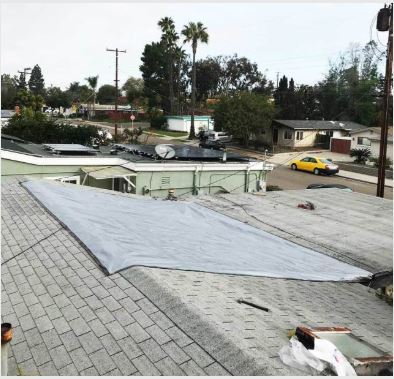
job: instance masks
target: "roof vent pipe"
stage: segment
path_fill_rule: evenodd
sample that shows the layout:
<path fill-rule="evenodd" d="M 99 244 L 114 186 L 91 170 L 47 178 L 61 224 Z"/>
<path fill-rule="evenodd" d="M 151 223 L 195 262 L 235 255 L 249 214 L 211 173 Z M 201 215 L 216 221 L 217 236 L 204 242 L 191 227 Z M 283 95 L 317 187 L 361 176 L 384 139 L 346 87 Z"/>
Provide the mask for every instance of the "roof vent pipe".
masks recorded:
<path fill-rule="evenodd" d="M 227 152 L 225 148 L 223 151 L 223 155 L 222 160 L 224 164 L 227 160 Z"/>

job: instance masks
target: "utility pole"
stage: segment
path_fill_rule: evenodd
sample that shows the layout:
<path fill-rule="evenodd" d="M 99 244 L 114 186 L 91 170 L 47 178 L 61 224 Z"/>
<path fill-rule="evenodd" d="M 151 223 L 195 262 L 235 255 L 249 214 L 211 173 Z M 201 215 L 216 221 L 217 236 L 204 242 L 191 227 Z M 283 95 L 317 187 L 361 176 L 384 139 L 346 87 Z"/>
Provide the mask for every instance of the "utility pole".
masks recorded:
<path fill-rule="evenodd" d="M 27 82 L 26 80 L 27 74 L 31 74 L 31 73 L 27 71 L 31 71 L 31 68 L 24 68 L 23 71 L 18 71 L 18 73 L 23 74 L 24 79 L 26 83 L 27 86 Z"/>
<path fill-rule="evenodd" d="M 116 60 L 115 79 L 116 92 L 115 101 L 115 135 L 114 139 L 116 143 L 117 139 L 117 129 L 118 111 L 118 81 L 119 83 L 118 76 L 118 53 L 126 53 L 126 50 L 119 50 L 118 48 L 114 49 L 108 49 L 107 47 L 106 51 L 115 52 L 116 54 Z"/>
<path fill-rule="evenodd" d="M 389 114 L 389 106 L 391 90 L 392 69 L 393 51 L 393 5 L 392 3 L 387 7 L 382 8 L 379 12 L 377 20 L 377 31 L 389 31 L 386 64 L 385 82 L 384 91 L 383 123 L 381 129 L 380 149 L 379 158 L 377 193 L 377 197 L 384 197 L 385 177 L 385 169 L 387 145 Z"/>

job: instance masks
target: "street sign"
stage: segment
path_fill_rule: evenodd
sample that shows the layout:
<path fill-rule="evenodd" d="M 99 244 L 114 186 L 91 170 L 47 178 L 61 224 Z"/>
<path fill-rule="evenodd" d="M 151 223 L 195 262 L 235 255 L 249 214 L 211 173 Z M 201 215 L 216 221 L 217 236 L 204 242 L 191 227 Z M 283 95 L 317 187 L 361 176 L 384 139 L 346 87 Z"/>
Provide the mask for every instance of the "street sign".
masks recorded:
<path fill-rule="evenodd" d="M 133 115 L 131 115 L 130 118 L 131 121 L 134 121 L 135 120 L 135 116 Z"/>

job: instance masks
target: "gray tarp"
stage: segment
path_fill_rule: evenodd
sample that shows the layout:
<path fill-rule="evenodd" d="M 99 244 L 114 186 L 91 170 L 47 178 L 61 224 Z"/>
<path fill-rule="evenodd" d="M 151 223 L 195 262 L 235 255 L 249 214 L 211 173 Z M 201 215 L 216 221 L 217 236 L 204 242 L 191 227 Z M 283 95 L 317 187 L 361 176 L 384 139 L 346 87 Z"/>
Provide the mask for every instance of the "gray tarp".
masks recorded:
<path fill-rule="evenodd" d="M 356 280 L 361 277 L 369 277 L 371 273 L 293 243 L 193 203 L 146 199 L 107 193 L 74 185 L 67 185 L 45 181 L 32 181 L 24 183 L 25 187 L 85 244 L 110 274 L 131 266 L 145 266 L 233 274 L 238 274 L 308 280 Z"/>

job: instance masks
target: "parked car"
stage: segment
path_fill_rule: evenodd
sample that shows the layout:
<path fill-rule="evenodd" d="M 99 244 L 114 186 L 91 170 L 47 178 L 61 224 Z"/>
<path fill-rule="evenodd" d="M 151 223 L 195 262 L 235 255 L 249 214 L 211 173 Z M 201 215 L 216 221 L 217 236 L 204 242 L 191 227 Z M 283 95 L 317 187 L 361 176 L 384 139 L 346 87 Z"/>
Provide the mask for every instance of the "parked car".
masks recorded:
<path fill-rule="evenodd" d="M 232 136 L 230 136 L 225 132 L 218 132 L 210 130 L 205 132 L 205 136 L 206 136 L 208 140 L 215 141 L 220 141 L 224 143 L 226 142 L 230 142 L 232 140 Z"/>
<path fill-rule="evenodd" d="M 335 184 L 337 183 L 329 184 L 322 184 L 317 183 L 315 184 L 311 184 L 306 187 L 306 189 L 312 189 L 331 188 L 336 188 L 344 190 L 349 192 L 353 192 L 353 190 L 351 188 L 341 184 Z"/>
<path fill-rule="evenodd" d="M 292 170 L 299 170 L 311 172 L 317 175 L 324 173 L 324 174 L 331 175 L 335 174 L 339 172 L 339 168 L 337 165 L 333 164 L 332 160 L 329 160 L 325 158 L 313 157 L 306 157 L 299 160 L 295 160 L 291 162 L 290 166 Z"/>
<path fill-rule="evenodd" d="M 220 150 L 225 149 L 226 146 L 225 145 L 223 142 L 219 141 L 205 140 L 207 141 L 202 141 L 199 143 L 199 147 L 207 149 L 216 150 Z"/>

